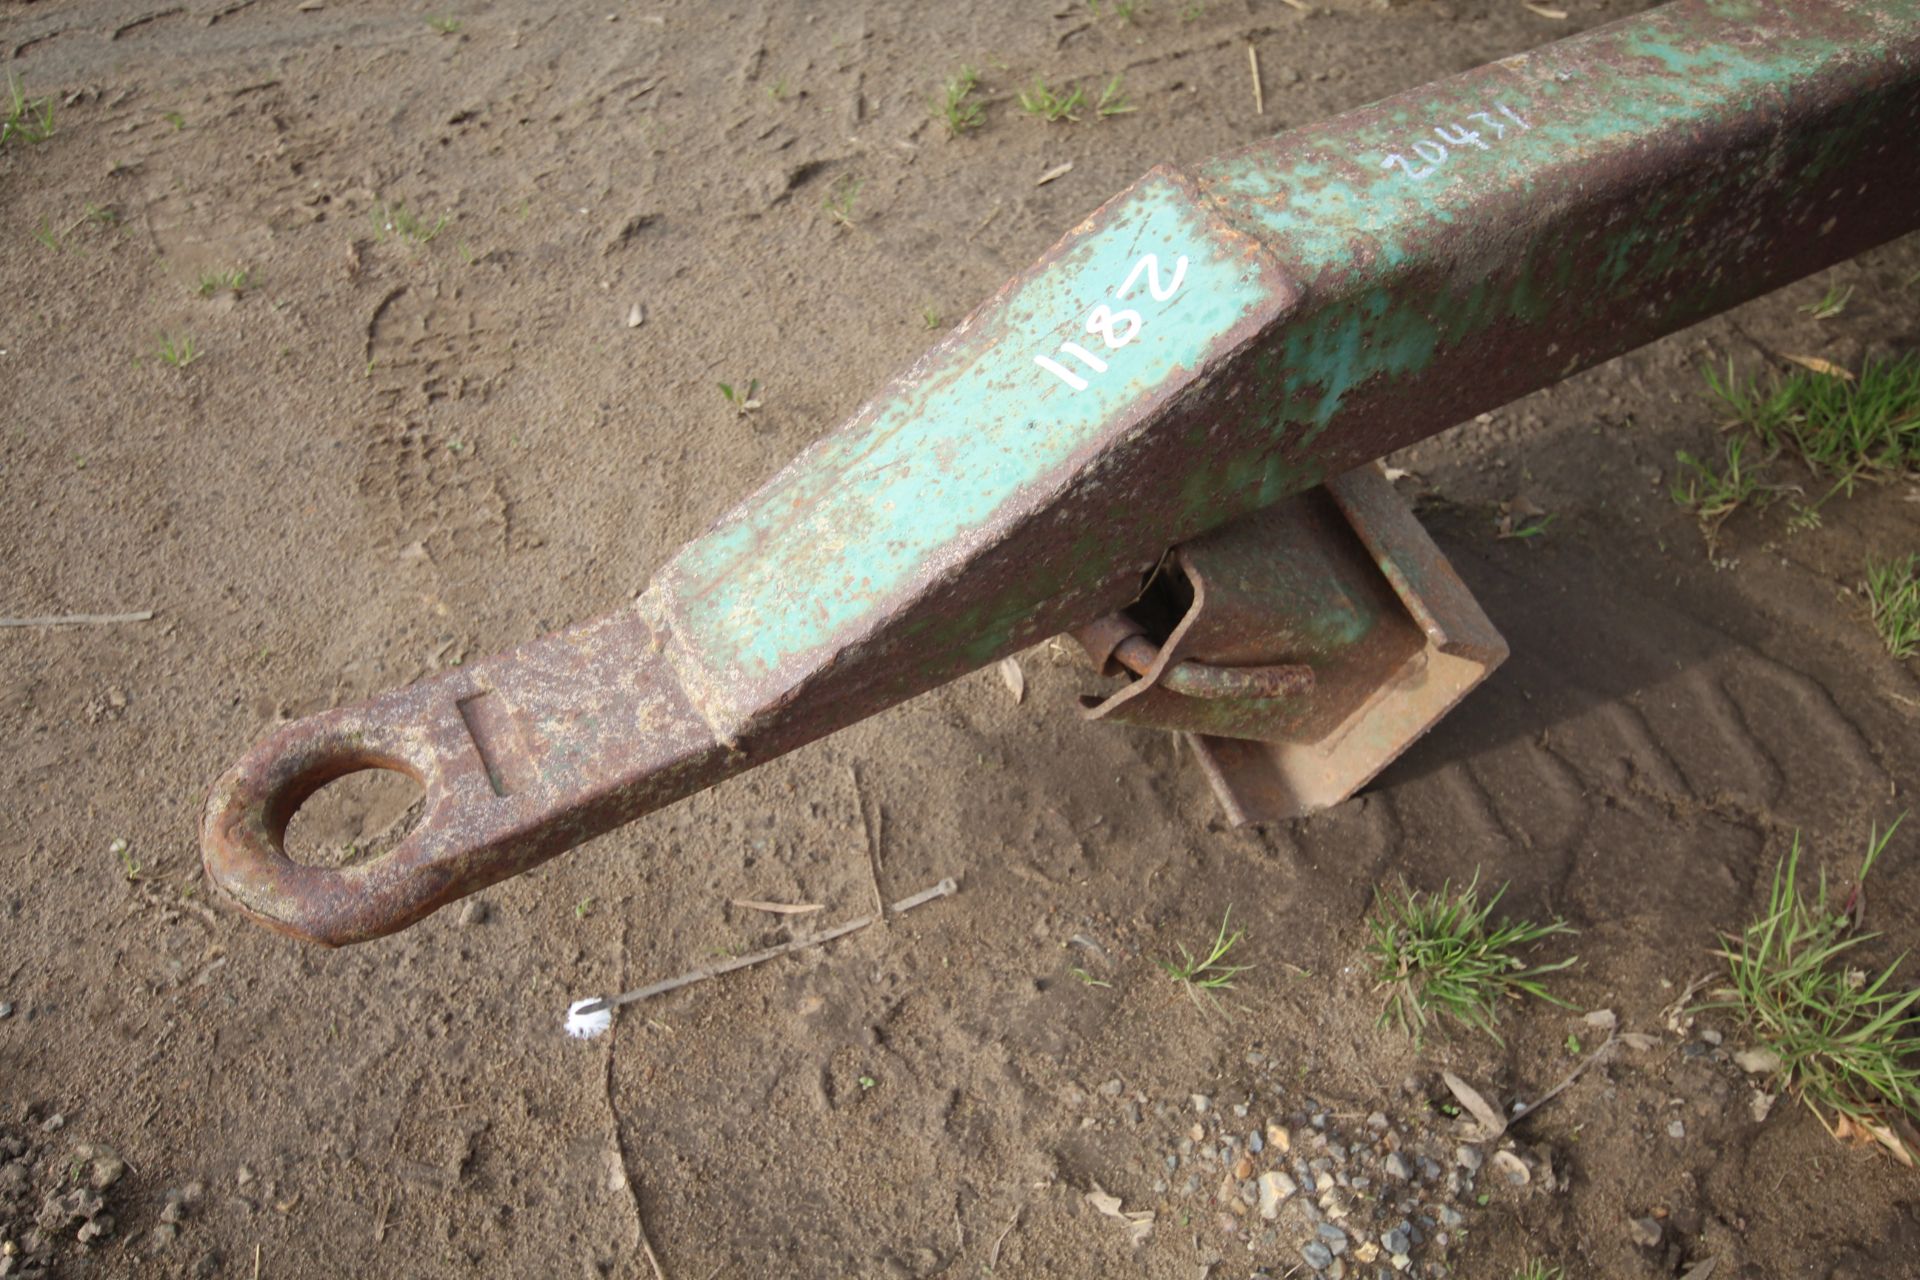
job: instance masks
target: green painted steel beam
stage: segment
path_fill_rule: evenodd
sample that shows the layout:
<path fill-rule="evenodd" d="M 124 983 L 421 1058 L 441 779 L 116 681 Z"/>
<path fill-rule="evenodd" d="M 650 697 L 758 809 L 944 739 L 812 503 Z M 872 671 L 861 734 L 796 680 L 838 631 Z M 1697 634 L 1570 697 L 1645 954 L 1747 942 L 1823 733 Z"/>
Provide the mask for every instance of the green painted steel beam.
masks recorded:
<path fill-rule="evenodd" d="M 379 935 L 598 833 L 1131 600 L 1166 549 L 1404 445 L 1919 226 L 1904 168 L 1920 123 L 1920 0 L 1683 0 L 1657 10 L 1245 148 L 1186 173 L 1161 167 L 1109 202 L 861 409 L 664 566 L 635 608 L 391 694 L 277 730 L 216 785 L 202 830 L 209 872 L 238 904 L 267 923 L 328 943 Z M 284 857 L 286 820 L 327 779 L 368 765 L 412 772 L 429 792 L 422 824 L 386 857 L 348 869 L 302 868 Z"/>

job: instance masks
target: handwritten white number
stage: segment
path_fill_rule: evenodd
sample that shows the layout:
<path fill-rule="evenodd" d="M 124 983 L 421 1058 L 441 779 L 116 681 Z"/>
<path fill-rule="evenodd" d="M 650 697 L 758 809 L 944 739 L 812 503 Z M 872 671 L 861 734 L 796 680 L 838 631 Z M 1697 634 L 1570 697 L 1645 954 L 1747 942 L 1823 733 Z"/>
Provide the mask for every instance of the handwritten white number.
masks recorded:
<path fill-rule="evenodd" d="M 1095 308 L 1088 318 L 1086 325 L 1087 332 L 1101 337 L 1108 349 L 1119 349 L 1136 338 L 1142 323 L 1140 312 L 1130 309 L 1124 309 L 1116 312 L 1104 304 Z M 1124 332 L 1116 334 L 1116 328 L 1125 326 Z"/>
<path fill-rule="evenodd" d="M 1382 169 L 1389 169 L 1398 166 L 1414 180 L 1422 180 L 1435 171 L 1429 166 L 1416 169 L 1408 164 L 1404 156 L 1397 154 L 1391 154 L 1382 163 Z"/>
<path fill-rule="evenodd" d="M 1100 338 L 1108 351 L 1116 351 L 1133 342 L 1141 333 L 1145 321 L 1140 311 L 1130 308 L 1116 309 L 1108 303 L 1101 303 L 1086 316 L 1085 332 Z M 1181 287 L 1189 264 L 1188 258 L 1182 254 L 1175 261 L 1171 278 L 1163 286 L 1157 255 L 1149 253 L 1138 259 L 1112 297 L 1124 298 L 1145 275 L 1148 292 L 1157 302 L 1169 301 Z M 1090 384 L 1085 376 L 1050 356 L 1035 356 L 1034 363 L 1063 382 L 1074 392 L 1086 390 Z M 1108 371 L 1108 362 L 1074 341 L 1062 342 L 1057 353 L 1075 360 L 1096 376 Z"/>
<path fill-rule="evenodd" d="M 1163 289 L 1160 280 L 1158 256 L 1150 253 L 1140 258 L 1115 293 L 1115 298 L 1124 298 L 1131 291 L 1142 272 L 1146 273 L 1149 292 L 1156 301 L 1168 301 L 1180 287 L 1188 266 L 1188 259 L 1184 254 L 1176 259 L 1171 280 Z"/>
<path fill-rule="evenodd" d="M 1482 121 L 1494 131 L 1496 141 L 1505 135 L 1506 127 L 1487 113 L 1483 112 L 1471 113 L 1468 118 Z"/>
<path fill-rule="evenodd" d="M 1448 147 L 1459 148 L 1472 146 L 1484 151 L 1493 149 L 1480 131 L 1457 125 L 1443 125 L 1432 128 L 1438 143 L 1423 138 L 1411 142 L 1411 149 L 1419 158 L 1428 162 L 1427 167 L 1415 168 L 1401 153 L 1390 154 L 1380 163 L 1383 169 L 1399 168 L 1415 181 L 1422 180 L 1437 170 L 1450 157 Z M 1471 120 L 1482 122 L 1496 141 L 1504 137 L 1508 127 L 1487 112 L 1473 112 L 1466 117 Z M 1492 108 L 1523 132 L 1532 126 L 1505 104 L 1496 102 Z"/>
<path fill-rule="evenodd" d="M 1076 392 L 1084 390 L 1090 385 L 1084 378 L 1063 366 L 1049 357 L 1039 356 L 1034 358 L 1037 365 L 1058 377 Z"/>
<path fill-rule="evenodd" d="M 1457 147 L 1471 144 L 1482 150 L 1490 150 L 1489 145 L 1483 140 L 1478 132 L 1461 128 L 1450 134 L 1445 126 L 1435 127 L 1434 132 L 1442 141 Z"/>

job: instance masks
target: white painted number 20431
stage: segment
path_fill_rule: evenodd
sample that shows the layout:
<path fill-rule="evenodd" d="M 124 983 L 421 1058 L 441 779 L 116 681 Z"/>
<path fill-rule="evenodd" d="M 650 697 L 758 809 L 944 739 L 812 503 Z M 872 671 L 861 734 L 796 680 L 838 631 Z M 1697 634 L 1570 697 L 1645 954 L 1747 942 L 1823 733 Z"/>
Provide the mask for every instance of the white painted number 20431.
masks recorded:
<path fill-rule="evenodd" d="M 1475 112 L 1468 115 L 1467 120 L 1481 122 L 1483 129 L 1470 129 L 1463 125 L 1434 127 L 1433 132 L 1438 141 L 1422 138 L 1415 140 L 1410 148 L 1424 165 L 1416 165 L 1403 154 L 1390 154 L 1380 163 L 1383 169 L 1397 168 L 1415 181 L 1423 180 L 1436 171 L 1449 157 L 1449 146 L 1458 149 L 1470 146 L 1486 151 L 1509 131 L 1508 126 L 1487 112 Z M 1493 108 L 1520 132 L 1531 128 L 1527 121 L 1503 104 L 1495 103 Z"/>
<path fill-rule="evenodd" d="M 1143 277 L 1148 295 L 1156 302 L 1167 302 L 1179 291 L 1188 267 L 1188 257 L 1181 255 L 1175 260 L 1170 277 L 1163 282 L 1158 256 L 1151 253 L 1141 256 L 1111 296 L 1112 302 L 1098 305 L 1086 316 L 1084 332 L 1099 339 L 1108 353 L 1122 349 L 1138 338 L 1145 323 L 1141 311 L 1130 307 L 1122 308 L 1112 305 L 1128 298 Z M 1056 354 L 1072 359 L 1093 375 L 1104 374 L 1110 368 L 1108 361 L 1076 341 L 1062 342 Z M 1090 385 L 1086 377 L 1051 356 L 1036 356 L 1033 363 L 1056 377 L 1077 393 Z"/>

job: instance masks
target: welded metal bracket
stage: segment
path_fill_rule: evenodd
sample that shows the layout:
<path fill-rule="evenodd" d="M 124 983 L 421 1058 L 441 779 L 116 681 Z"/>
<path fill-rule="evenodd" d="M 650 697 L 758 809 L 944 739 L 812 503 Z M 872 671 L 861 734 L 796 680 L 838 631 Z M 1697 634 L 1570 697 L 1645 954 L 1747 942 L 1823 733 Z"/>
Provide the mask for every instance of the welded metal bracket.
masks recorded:
<path fill-rule="evenodd" d="M 1087 717 L 1178 731 L 1192 748 L 1233 826 L 1303 816 L 1342 802 L 1366 784 L 1506 659 L 1508 647 L 1378 466 L 1368 463 L 1297 497 L 1175 548 L 1163 573 L 1136 606 L 1074 632 L 1097 668 L 1111 675 L 1142 668 L 1130 682 L 1109 697 L 1085 699 Z M 1296 671 L 1289 687 L 1234 681 L 1236 672 Z"/>

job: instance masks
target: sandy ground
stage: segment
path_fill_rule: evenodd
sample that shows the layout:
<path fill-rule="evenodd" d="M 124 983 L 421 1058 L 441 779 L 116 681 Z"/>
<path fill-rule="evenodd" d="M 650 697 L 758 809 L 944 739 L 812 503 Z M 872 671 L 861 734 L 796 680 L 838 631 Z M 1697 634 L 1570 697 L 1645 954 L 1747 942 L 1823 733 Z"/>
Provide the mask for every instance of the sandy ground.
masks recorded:
<path fill-rule="evenodd" d="M 1757 1122 L 1725 1019 L 1667 1017 L 1722 930 L 1751 914 L 1796 830 L 1838 871 L 1903 807 L 1920 758 L 1920 681 L 1878 649 L 1853 590 L 1864 555 L 1913 549 L 1913 491 L 1889 486 L 1833 506 L 1822 529 L 1790 535 L 1778 514 L 1736 517 L 1715 564 L 1664 489 L 1676 448 L 1701 448 L 1716 423 L 1697 368 L 1765 345 L 1841 360 L 1920 345 L 1920 242 L 1890 246 L 1408 451 L 1406 488 L 1515 651 L 1498 675 L 1361 797 L 1311 821 L 1233 832 L 1169 738 L 1081 723 L 1072 707 L 1093 679 L 1048 646 L 1025 655 L 1026 702 L 984 671 L 579 850 L 394 938 L 329 954 L 271 936 L 208 902 L 194 832 L 207 784 L 272 721 L 365 695 L 619 605 L 677 548 L 898 369 L 1076 220 L 1155 162 L 1196 159 L 1631 11 L 1583 0 L 1556 22 L 1502 1 L 1296 10 L 1263 0 L 1154 1 L 1134 23 L 1054 6 L 451 2 L 443 9 L 293 0 L 82 0 L 0 6 L 4 67 L 61 103 L 52 140 L 0 152 L 0 613 L 156 612 L 146 624 L 0 631 L 0 1155 L 0 1234 L 20 1242 L 45 1193 L 90 1174 L 79 1143 L 111 1146 L 128 1168 L 101 1196 L 112 1230 L 43 1255 L 61 1276 L 646 1276 L 641 1225 L 670 1276 L 1280 1276 L 1301 1261 L 1292 1241 L 1230 1239 L 1164 1168 L 1196 1120 L 1191 1096 L 1355 1127 L 1374 1112 L 1410 1143 L 1451 1134 L 1436 1076 L 1448 1066 L 1503 1098 L 1536 1096 L 1572 1066 L 1578 1012 L 1517 1009 L 1505 1045 L 1383 1031 L 1361 948 L 1377 885 L 1510 879 L 1513 910 L 1578 926 L 1565 997 L 1657 1038 L 1598 1066 L 1522 1128 L 1531 1185 L 1486 1187 L 1417 1273 L 1502 1279 L 1537 1255 L 1580 1277 L 1674 1276 L 1716 1258 L 1718 1280 L 1913 1275 L 1920 1239 L 1913 1174 L 1835 1143 L 1790 1101 Z M 826 903 L 825 920 L 863 911 L 871 893 L 865 810 L 890 898 L 956 875 L 960 894 L 855 938 L 659 1000 L 587 1044 L 557 1034 L 565 1004 L 788 937 L 733 897 Z M 1217 1014 L 1184 999 L 1155 961 L 1208 935 L 1230 905 L 1252 970 Z M 1021 84 L 1119 75 L 1136 113 L 1047 127 L 1013 108 Z M 1900 832 L 1877 871 L 1874 923 L 1902 946 L 1920 939 L 1920 823 Z M 316 800 L 295 834 L 316 849 L 375 837 L 408 799 L 365 787 Z M 963 61 L 983 69 L 987 126 L 947 141 L 926 102 Z M 1159 1217 L 1143 1246 L 1085 1200 L 1096 1185 Z M 1498 505 L 1523 500 L 1557 516 L 1545 537 L 1497 540 Z M 376 236 L 374 210 L 398 204 L 443 228 L 426 244 Z M 1818 323 L 1798 309 L 1836 283 L 1855 289 L 1844 315 Z M 714 389 L 753 380 L 765 405 L 743 418 Z M 851 229 L 826 216 L 827 193 L 858 181 Z M 1244 49 L 1260 50 L 1267 112 L 1255 115 Z M 162 335 L 195 342 L 186 368 L 158 359 Z M 246 287 L 199 295 L 201 274 L 234 270 Z"/>

